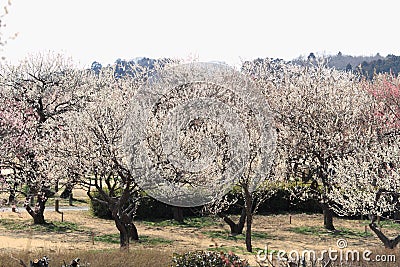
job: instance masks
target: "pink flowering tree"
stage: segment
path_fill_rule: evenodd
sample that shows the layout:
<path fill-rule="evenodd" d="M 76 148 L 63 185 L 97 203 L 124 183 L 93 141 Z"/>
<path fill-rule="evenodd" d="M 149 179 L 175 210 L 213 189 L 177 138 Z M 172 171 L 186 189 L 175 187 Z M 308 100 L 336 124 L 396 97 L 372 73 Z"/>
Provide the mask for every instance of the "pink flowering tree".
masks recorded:
<path fill-rule="evenodd" d="M 25 107 L 20 103 L 15 101 L 7 96 L 4 91 L 0 91 L 0 96 L 1 100 L 0 107 L 0 168 L 9 173 L 10 176 L 17 174 L 15 169 L 17 166 L 16 162 L 20 158 L 26 156 L 31 146 L 32 135 L 29 129 L 34 125 L 34 119 L 32 110 Z M 2 191 L 10 192 L 9 201 L 8 199 L 9 204 L 13 204 L 15 199 L 15 192 L 19 184 L 5 175 L 2 179 Z"/>
<path fill-rule="evenodd" d="M 9 182 L 15 186 L 16 191 L 26 196 L 25 208 L 33 218 L 34 223 L 41 224 L 45 223 L 43 211 L 48 197 L 55 193 L 56 186 L 65 173 L 64 168 L 57 164 L 57 153 L 63 131 L 65 114 L 79 108 L 89 91 L 85 86 L 87 73 L 75 69 L 70 61 L 57 54 L 31 56 L 16 66 L 10 65 L 4 65 L 1 80 L 3 104 L 0 111 L 3 115 L 1 121 L 1 134 L 5 136 L 0 144 L 3 152 L 1 156 L 3 165 L 13 170 L 12 178 Z M 32 207 L 31 202 L 34 197 L 37 201 Z"/>
<path fill-rule="evenodd" d="M 368 81 L 363 81 L 363 85 L 366 90 L 376 99 L 378 104 L 374 114 L 380 121 L 384 129 L 390 131 L 400 128 L 400 77 L 390 74 L 380 74 L 375 76 L 372 82 Z"/>

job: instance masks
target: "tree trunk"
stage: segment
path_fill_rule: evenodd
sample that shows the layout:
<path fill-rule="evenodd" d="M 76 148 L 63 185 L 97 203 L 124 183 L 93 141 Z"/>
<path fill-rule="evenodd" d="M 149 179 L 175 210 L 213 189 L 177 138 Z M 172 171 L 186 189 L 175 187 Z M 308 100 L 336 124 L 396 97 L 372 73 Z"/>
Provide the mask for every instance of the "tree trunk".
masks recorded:
<path fill-rule="evenodd" d="M 129 248 L 129 235 L 128 230 L 124 223 L 118 218 L 114 218 L 116 226 L 120 233 L 120 248 L 123 249 Z"/>
<path fill-rule="evenodd" d="M 47 201 L 47 196 L 46 198 L 45 193 L 39 193 L 37 197 L 37 202 L 35 205 L 34 209 L 33 210 L 29 204 L 29 203 L 25 203 L 25 207 L 27 211 L 32 217 L 34 221 L 34 224 L 44 224 L 46 223 L 44 217 L 44 215 L 45 205 Z M 28 198 L 27 202 L 30 200 Z"/>
<path fill-rule="evenodd" d="M 44 216 L 43 212 L 39 212 L 41 213 L 38 213 L 33 216 L 34 222 L 34 224 L 45 224 L 46 222 L 44 218 Z"/>
<path fill-rule="evenodd" d="M 244 206 L 242 209 L 241 215 L 239 219 L 239 221 L 237 225 L 237 231 L 241 233 L 243 232 L 244 227 L 246 220 L 247 214 L 246 209 Z"/>
<path fill-rule="evenodd" d="M 129 246 L 130 240 L 137 241 L 139 240 L 138 232 L 136 227 L 133 223 L 132 221 L 133 219 L 129 214 L 125 213 L 120 210 L 120 213 L 117 213 L 117 210 L 115 210 L 111 212 L 114 214 L 114 219 L 116 226 L 120 233 L 120 248 L 122 249 L 129 248 Z"/>
<path fill-rule="evenodd" d="M 245 240 L 246 244 L 246 248 L 248 252 L 252 252 L 252 248 L 251 235 L 252 231 L 251 226 L 252 228 L 253 208 L 253 201 L 251 193 L 249 192 L 247 188 L 245 188 L 245 200 L 246 220 L 246 236 Z"/>
<path fill-rule="evenodd" d="M 129 247 L 130 240 L 135 241 L 139 241 L 139 239 L 138 232 L 136 227 L 132 222 L 130 223 L 125 224 L 122 220 L 118 219 L 115 219 L 115 222 L 116 226 L 120 233 L 120 249 L 124 249 Z"/>
<path fill-rule="evenodd" d="M 221 218 L 229 225 L 230 229 L 231 235 L 235 235 L 242 234 L 246 220 L 246 210 L 244 206 L 242 209 L 241 215 L 239 219 L 238 223 L 236 223 L 224 213 L 218 213 L 218 216 Z"/>
<path fill-rule="evenodd" d="M 131 240 L 135 241 L 139 241 L 139 239 L 138 232 L 136 227 L 132 222 L 129 226 L 129 236 Z"/>
<path fill-rule="evenodd" d="M 329 230 L 334 231 L 336 230 L 333 224 L 333 214 L 332 210 L 328 207 L 324 205 L 323 204 L 323 208 L 324 224 L 325 229 Z"/>
<path fill-rule="evenodd" d="M 59 181 L 58 179 L 55 181 L 54 190 L 56 193 L 59 191 Z"/>
<path fill-rule="evenodd" d="M 61 194 L 60 193 L 60 197 L 65 199 L 69 197 L 72 192 L 74 185 L 69 183 L 67 184 L 66 184 L 65 188 Z"/>
<path fill-rule="evenodd" d="M 173 215 L 173 219 L 178 222 L 180 223 L 184 223 L 183 208 L 181 207 L 172 207 Z"/>
<path fill-rule="evenodd" d="M 377 236 L 383 243 L 385 247 L 386 248 L 390 249 L 394 249 L 400 241 L 400 235 L 399 235 L 394 239 L 390 239 L 384 235 L 380 229 L 379 229 L 375 223 L 376 222 L 371 222 L 369 225 L 370 228 Z"/>
<path fill-rule="evenodd" d="M 252 224 L 252 215 L 250 211 L 250 214 L 247 215 L 246 230 L 246 239 L 245 237 L 246 244 L 246 248 L 248 252 L 252 252 L 252 243 L 251 239 L 252 229 L 251 230 Z"/>
<path fill-rule="evenodd" d="M 10 205 L 14 204 L 15 200 L 15 192 L 14 190 L 10 190 L 10 192 L 8 200 L 8 204 Z"/>
<path fill-rule="evenodd" d="M 73 193 L 71 192 L 69 196 L 69 206 L 73 206 Z"/>

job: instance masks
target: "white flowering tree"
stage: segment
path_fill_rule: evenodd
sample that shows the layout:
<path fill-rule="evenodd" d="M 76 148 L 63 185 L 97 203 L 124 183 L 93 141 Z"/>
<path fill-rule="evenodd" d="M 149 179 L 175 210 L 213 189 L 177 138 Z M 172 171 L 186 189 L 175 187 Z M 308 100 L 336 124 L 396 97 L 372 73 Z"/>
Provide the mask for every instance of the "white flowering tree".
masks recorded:
<path fill-rule="evenodd" d="M 13 169 L 13 174 L 7 180 L 10 190 L 16 190 L 27 197 L 25 205 L 27 211 L 33 217 L 34 223 L 41 224 L 45 223 L 43 211 L 48 197 L 55 192 L 51 189 L 58 181 L 63 171 L 62 167 L 57 164 L 56 155 L 64 125 L 64 115 L 73 110 L 78 109 L 88 90 L 84 85 L 86 73 L 75 69 L 71 62 L 60 55 L 50 53 L 45 55 L 40 54 L 27 58 L 17 66 L 4 64 L 1 76 L 1 84 L 3 100 L 1 127 L 2 140 L 0 145 L 3 152 L 1 156 L 3 168 Z M 30 203 L 31 198 L 36 198 L 36 203 L 33 208 Z"/>
<path fill-rule="evenodd" d="M 80 185 L 87 189 L 87 194 L 91 200 L 102 204 L 110 210 L 116 226 L 120 234 L 120 248 L 128 248 L 130 240 L 139 240 L 138 233 L 133 221 L 140 196 L 139 190 L 134 175 L 129 169 L 126 162 L 122 137 L 123 130 L 129 109 L 130 101 L 138 86 L 138 81 L 128 77 L 115 79 L 113 68 L 104 68 L 97 75 L 93 73 L 90 84 L 94 90 L 83 109 L 72 113 L 68 117 L 68 129 L 63 139 L 64 144 L 60 153 L 65 154 L 63 164 L 79 178 Z"/>
<path fill-rule="evenodd" d="M 128 125 L 127 145 L 131 154 L 130 165 L 140 179 L 141 186 L 152 196 L 163 202 L 176 206 L 185 207 L 200 206 L 209 203 L 214 203 L 214 209 L 218 214 L 220 203 L 227 203 L 222 200 L 223 196 L 236 185 L 239 189 L 239 194 L 243 196 L 243 215 L 238 227 L 240 232 L 246 221 L 246 246 L 248 251 L 252 251 L 251 238 L 251 230 L 257 192 L 269 175 L 275 144 L 274 131 L 272 127 L 271 115 L 267 104 L 249 79 L 226 65 L 207 63 L 189 63 L 167 68 L 157 74 L 137 93 L 131 121 Z M 220 215 L 233 225 L 227 216 Z M 129 146 L 137 142 L 138 146 Z"/>
<path fill-rule="evenodd" d="M 400 176 L 398 167 L 400 166 L 400 155 L 399 136 L 377 140 L 375 143 L 371 143 L 360 149 L 357 154 L 350 157 L 343 158 L 336 162 L 334 177 L 335 183 L 328 195 L 329 198 L 334 199 L 336 204 L 331 206 L 337 214 L 345 216 L 352 215 L 368 215 L 370 219 L 369 227 L 383 243 L 385 247 L 393 249 L 400 241 L 400 235 L 393 239 L 386 236 L 377 225 L 377 221 L 379 217 L 389 219 L 393 218 L 394 214 L 399 211 L 400 207 L 399 196 L 400 198 Z"/>
<path fill-rule="evenodd" d="M 251 235 L 253 218 L 261 205 L 275 194 L 277 190 L 277 184 L 273 181 L 268 180 L 273 178 L 270 176 L 266 177 L 264 182 L 261 184 L 254 190 L 251 185 L 251 181 L 246 176 L 242 176 L 232 191 L 227 195 L 220 199 L 218 199 L 204 206 L 203 212 L 210 213 L 216 215 L 222 219 L 227 223 L 230 229 L 230 234 L 234 236 L 239 234 L 243 234 L 243 230 L 245 229 L 245 242 L 247 251 L 251 252 L 252 250 Z M 240 211 L 240 215 L 236 221 L 226 212 L 233 207 L 238 207 Z"/>
<path fill-rule="evenodd" d="M 400 84 L 398 77 L 390 75 L 376 75 L 372 81 L 361 81 L 360 86 L 373 96 L 374 104 L 369 112 L 372 116 L 366 123 L 370 130 L 359 142 L 359 148 L 356 154 L 349 157 L 345 157 L 336 162 L 334 175 L 335 184 L 329 194 L 329 198 L 334 199 L 337 204 L 332 207 L 339 215 L 368 215 L 371 219 L 369 226 L 387 248 L 395 248 L 400 241 L 400 235 L 392 239 L 386 236 L 377 225 L 377 218 L 382 217 L 390 220 L 397 217 L 400 210 L 399 196 L 400 192 L 400 176 L 399 172 L 400 160 L 400 150 L 399 119 L 400 103 L 398 99 Z"/>
<path fill-rule="evenodd" d="M 358 146 L 358 142 L 363 138 L 369 109 L 370 97 L 363 89 L 358 86 L 358 78 L 352 74 L 325 67 L 323 64 L 312 64 L 305 66 L 297 66 L 278 60 L 265 59 L 246 63 L 243 67 L 243 71 L 252 75 L 257 82 L 262 84 L 265 89 L 265 95 L 273 112 L 278 134 L 277 144 L 280 161 L 277 168 L 282 170 L 282 178 L 302 186 L 295 187 L 298 196 L 317 200 L 324 212 L 324 225 L 326 229 L 335 230 L 333 223 L 333 214 L 330 206 L 335 205 L 335 200 L 327 197 L 330 192 L 335 181 L 330 174 L 336 161 L 353 153 Z"/>

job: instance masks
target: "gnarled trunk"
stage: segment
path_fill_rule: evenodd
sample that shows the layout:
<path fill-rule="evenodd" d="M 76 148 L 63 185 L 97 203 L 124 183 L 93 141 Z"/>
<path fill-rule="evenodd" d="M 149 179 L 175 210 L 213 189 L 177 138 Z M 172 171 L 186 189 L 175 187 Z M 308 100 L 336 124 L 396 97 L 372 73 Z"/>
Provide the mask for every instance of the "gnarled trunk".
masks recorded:
<path fill-rule="evenodd" d="M 218 216 L 221 218 L 229 225 L 231 234 L 234 235 L 242 234 L 246 220 L 246 210 L 244 206 L 242 209 L 241 215 L 239 219 L 238 223 L 236 223 L 230 218 L 226 214 L 222 213 L 218 213 Z"/>
<path fill-rule="evenodd" d="M 15 192 L 14 190 L 10 190 L 8 200 L 8 204 L 10 205 L 14 204 L 15 200 Z"/>
<path fill-rule="evenodd" d="M 32 217 L 34 221 L 34 224 L 44 224 L 46 223 L 44 217 L 45 203 L 46 205 L 47 199 L 46 195 L 43 191 L 43 193 L 39 193 L 37 196 L 37 202 L 34 207 L 33 210 L 31 207 L 29 203 L 29 199 L 28 198 L 25 204 L 25 207 L 27 211 Z"/>
<path fill-rule="evenodd" d="M 65 185 L 65 189 L 63 191 L 60 195 L 60 197 L 65 199 L 69 197 L 72 192 L 72 191 L 74 187 L 75 186 L 71 183 L 69 183 Z"/>
<path fill-rule="evenodd" d="M 134 241 L 138 241 L 140 239 L 139 238 L 136 226 L 131 222 L 126 224 L 122 220 L 116 219 L 115 222 L 116 226 L 120 233 L 120 246 L 122 249 L 130 247 L 129 246 L 130 240 Z"/>
<path fill-rule="evenodd" d="M 131 215 L 120 210 L 120 213 L 117 213 L 114 209 L 113 214 L 113 215 L 116 226 L 120 233 L 120 245 L 121 249 L 128 248 L 129 248 L 129 246 L 130 240 L 137 241 L 139 241 L 139 238 L 136 226 L 134 225 L 132 216 L 129 216 Z"/>
<path fill-rule="evenodd" d="M 129 236 L 131 240 L 135 241 L 139 241 L 139 239 L 138 232 L 136 227 L 132 222 L 129 226 Z"/>
<path fill-rule="evenodd" d="M 129 239 L 128 230 L 124 223 L 120 220 L 119 219 L 115 219 L 115 222 L 116 226 L 120 233 L 120 247 L 123 248 L 128 248 L 129 246 Z"/>
<path fill-rule="evenodd" d="M 370 228 L 384 244 L 385 248 L 394 249 L 400 241 L 400 235 L 399 235 L 394 239 L 390 239 L 385 235 L 383 233 L 377 226 L 374 221 L 369 224 L 369 226 Z"/>

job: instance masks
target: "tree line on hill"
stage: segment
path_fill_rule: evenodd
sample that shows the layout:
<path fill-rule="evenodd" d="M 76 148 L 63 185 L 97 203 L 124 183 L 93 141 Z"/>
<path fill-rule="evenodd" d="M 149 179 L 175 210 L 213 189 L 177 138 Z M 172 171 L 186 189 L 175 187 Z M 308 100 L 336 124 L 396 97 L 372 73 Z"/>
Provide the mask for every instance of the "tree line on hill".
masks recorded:
<path fill-rule="evenodd" d="M 340 52 L 337 54 L 324 57 L 327 66 L 338 69 L 339 70 L 350 71 L 361 74 L 369 79 L 373 78 L 374 74 L 389 73 L 396 75 L 400 72 L 400 56 L 390 54 L 385 57 L 381 56 L 378 52 L 375 56 L 357 56 L 345 55 Z M 118 58 L 115 62 L 114 74 L 117 79 L 128 75 L 134 77 L 142 73 L 143 69 L 151 70 L 158 66 L 162 67 L 166 64 L 175 61 L 169 58 L 155 59 L 144 57 L 128 60 Z M 290 62 L 299 65 L 303 65 L 316 62 L 317 56 L 312 52 L 306 57 L 298 57 Z M 94 61 L 91 66 L 91 70 L 98 74 L 103 66 L 99 62 Z M 247 63 L 245 61 L 242 66 Z"/>
<path fill-rule="evenodd" d="M 361 74 L 371 80 L 375 74 L 379 74 L 388 73 L 396 75 L 400 72 L 400 56 L 390 54 L 385 57 L 381 56 L 378 52 L 375 56 L 357 56 L 345 55 L 340 52 L 336 55 L 331 55 L 324 58 L 328 67 L 335 68 L 339 70 L 350 71 Z M 311 52 L 307 57 L 299 57 L 293 60 L 292 63 L 300 65 L 303 65 L 311 63 L 316 62 L 317 58 L 315 54 Z"/>

